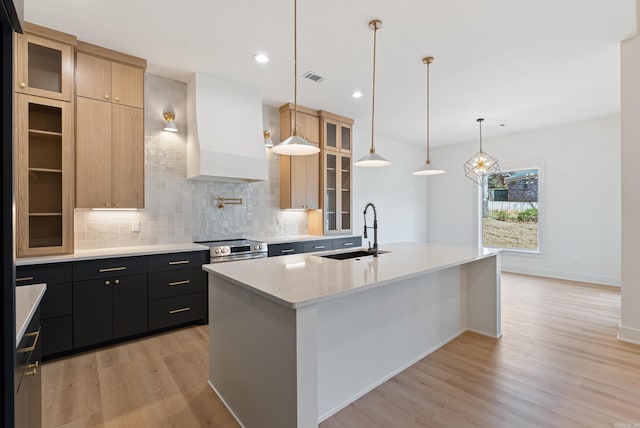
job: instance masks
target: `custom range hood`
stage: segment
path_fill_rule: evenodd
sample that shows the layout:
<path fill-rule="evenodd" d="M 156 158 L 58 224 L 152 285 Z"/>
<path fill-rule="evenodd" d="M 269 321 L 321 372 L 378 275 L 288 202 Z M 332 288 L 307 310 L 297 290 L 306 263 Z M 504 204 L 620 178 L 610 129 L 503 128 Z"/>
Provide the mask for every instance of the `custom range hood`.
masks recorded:
<path fill-rule="evenodd" d="M 268 179 L 268 160 L 263 141 L 262 110 L 262 100 L 260 91 L 220 80 L 208 74 L 195 73 L 188 83 L 187 107 L 188 123 L 187 158 L 187 177 L 193 179 L 238 182 L 250 182 Z"/>

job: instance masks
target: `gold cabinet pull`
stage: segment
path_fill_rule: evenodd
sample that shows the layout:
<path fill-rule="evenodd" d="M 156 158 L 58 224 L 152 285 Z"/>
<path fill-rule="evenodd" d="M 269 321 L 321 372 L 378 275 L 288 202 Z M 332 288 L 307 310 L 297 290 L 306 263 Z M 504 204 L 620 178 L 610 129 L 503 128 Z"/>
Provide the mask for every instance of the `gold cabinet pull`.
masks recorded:
<path fill-rule="evenodd" d="M 169 282 L 168 285 L 171 286 L 185 285 L 190 283 L 190 280 L 185 280 L 181 281 Z"/>
<path fill-rule="evenodd" d="M 26 353 L 31 352 L 35 349 L 39 339 L 40 331 L 40 327 L 37 331 L 29 333 L 24 335 L 24 337 L 34 337 L 34 340 L 31 346 L 26 347 L 17 349 L 15 353 Z"/>
<path fill-rule="evenodd" d="M 120 101 L 119 97 L 114 97 L 114 99 L 117 103 L 118 102 Z"/>
<path fill-rule="evenodd" d="M 38 373 L 37 372 L 39 365 L 39 361 L 36 361 L 35 363 L 27 365 L 25 369 L 24 376 L 34 376 Z"/>
<path fill-rule="evenodd" d="M 112 268 L 103 268 L 99 269 L 99 273 L 104 273 L 108 272 L 121 271 L 126 270 L 126 267 L 114 267 Z"/>
<path fill-rule="evenodd" d="M 107 101 L 108 100 L 110 99 L 110 96 L 107 94 L 105 94 L 104 97 Z"/>
<path fill-rule="evenodd" d="M 26 88 L 26 83 L 22 82 L 19 84 L 19 87 L 23 89 Z"/>
<path fill-rule="evenodd" d="M 30 277 L 26 277 L 16 278 L 16 282 L 27 281 L 33 280 L 35 278 L 32 276 L 28 276 Z"/>
<path fill-rule="evenodd" d="M 176 309 L 168 311 L 169 314 L 175 314 L 184 312 L 189 311 L 192 309 L 189 307 L 183 307 L 185 308 Z"/>
<path fill-rule="evenodd" d="M 175 265 L 188 264 L 191 262 L 188 260 L 182 260 L 178 261 L 171 261 L 167 264 L 171 265 Z"/>
<path fill-rule="evenodd" d="M 120 283 L 120 280 L 118 279 L 117 278 L 114 282 L 116 285 Z"/>
<path fill-rule="evenodd" d="M 109 286 L 110 285 L 110 281 L 107 280 L 104 282 L 105 286 Z"/>

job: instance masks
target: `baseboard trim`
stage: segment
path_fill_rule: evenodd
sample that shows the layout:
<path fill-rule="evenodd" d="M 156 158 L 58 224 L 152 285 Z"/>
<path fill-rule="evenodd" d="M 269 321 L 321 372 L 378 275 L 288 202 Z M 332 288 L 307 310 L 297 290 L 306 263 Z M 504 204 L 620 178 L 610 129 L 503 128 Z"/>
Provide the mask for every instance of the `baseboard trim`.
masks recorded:
<path fill-rule="evenodd" d="M 246 428 L 232 409 L 228 404 L 223 397 L 211 382 L 211 380 L 207 380 L 209 381 L 207 382 L 214 392 L 222 402 L 227 409 L 242 428 Z"/>
<path fill-rule="evenodd" d="M 632 327 L 625 327 L 619 324 L 618 334 L 617 336 L 618 340 L 636 345 L 640 345 L 640 329 L 630 328 Z"/>
<path fill-rule="evenodd" d="M 621 277 L 614 277 L 595 275 L 584 274 L 575 272 L 571 272 L 543 269 L 535 268 L 511 265 L 504 263 L 504 258 L 502 258 L 502 265 L 501 270 L 505 272 L 517 273 L 522 274 L 552 278 L 590 283 L 595 284 L 619 287 L 621 286 Z"/>

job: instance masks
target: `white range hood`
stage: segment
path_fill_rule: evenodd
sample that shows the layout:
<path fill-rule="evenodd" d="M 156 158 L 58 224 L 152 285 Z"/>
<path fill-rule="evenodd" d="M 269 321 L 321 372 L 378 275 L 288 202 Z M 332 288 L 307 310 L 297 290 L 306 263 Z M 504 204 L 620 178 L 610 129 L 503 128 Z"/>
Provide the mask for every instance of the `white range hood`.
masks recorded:
<path fill-rule="evenodd" d="M 192 76 L 188 84 L 187 113 L 188 117 L 187 178 L 194 179 L 239 182 L 250 182 L 268 179 L 268 158 L 264 147 L 262 117 L 262 98 L 259 91 L 220 80 L 210 75 L 197 73 Z"/>

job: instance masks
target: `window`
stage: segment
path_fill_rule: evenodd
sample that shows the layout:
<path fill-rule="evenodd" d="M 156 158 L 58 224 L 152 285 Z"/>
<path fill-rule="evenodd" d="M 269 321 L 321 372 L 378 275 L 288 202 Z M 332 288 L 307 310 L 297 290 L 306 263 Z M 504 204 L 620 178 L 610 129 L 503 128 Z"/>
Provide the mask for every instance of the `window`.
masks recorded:
<path fill-rule="evenodd" d="M 491 174 L 486 177 L 482 187 L 481 226 L 481 238 L 482 246 L 514 250 L 539 252 L 539 197 L 541 168 L 506 170 L 496 174 Z"/>

